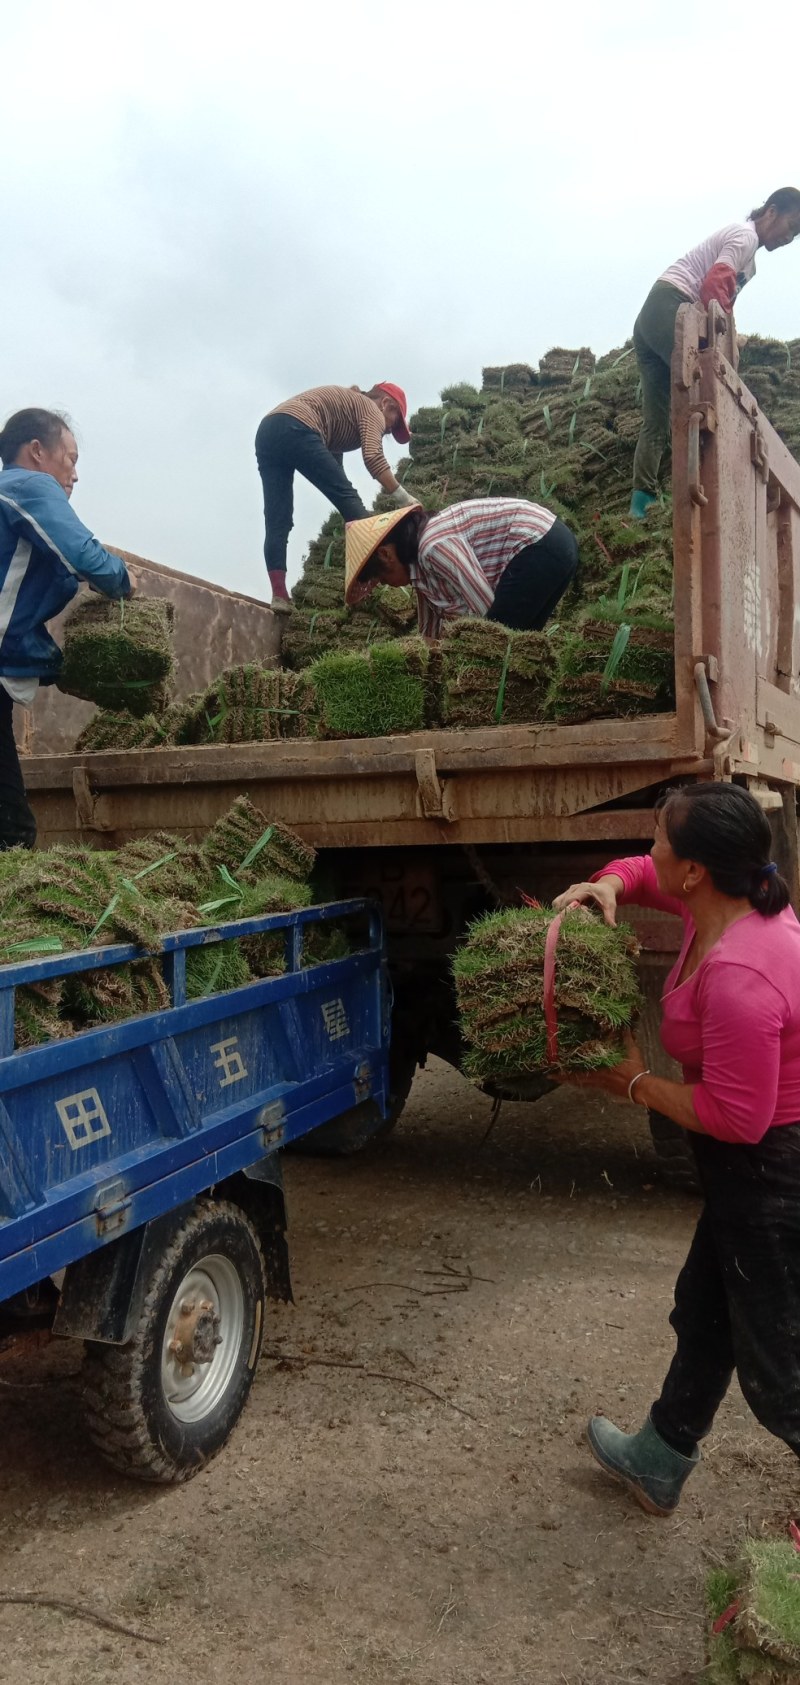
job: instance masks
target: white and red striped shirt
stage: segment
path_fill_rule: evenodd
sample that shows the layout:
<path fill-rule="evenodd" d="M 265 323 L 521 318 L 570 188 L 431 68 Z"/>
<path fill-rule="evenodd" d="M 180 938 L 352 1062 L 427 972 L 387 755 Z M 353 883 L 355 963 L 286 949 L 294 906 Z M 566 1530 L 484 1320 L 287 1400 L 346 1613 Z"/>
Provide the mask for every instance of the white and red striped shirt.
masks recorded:
<path fill-rule="evenodd" d="M 485 617 L 491 608 L 499 580 L 515 554 L 540 540 L 549 532 L 556 518 L 552 512 L 534 503 L 518 499 L 486 498 L 458 503 L 431 517 L 420 538 L 418 559 L 411 567 L 411 580 L 417 592 L 419 632 L 426 637 L 439 637 L 443 620 L 468 616 Z"/>

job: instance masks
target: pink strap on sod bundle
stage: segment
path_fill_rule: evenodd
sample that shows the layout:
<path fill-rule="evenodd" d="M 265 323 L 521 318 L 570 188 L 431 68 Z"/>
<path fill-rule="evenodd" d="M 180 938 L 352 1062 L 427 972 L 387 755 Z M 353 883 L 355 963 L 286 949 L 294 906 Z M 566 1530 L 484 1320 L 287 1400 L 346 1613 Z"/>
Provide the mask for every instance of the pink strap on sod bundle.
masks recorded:
<path fill-rule="evenodd" d="M 581 902 L 573 901 L 568 907 L 554 918 L 549 927 L 545 943 L 543 980 L 545 1021 L 547 1030 L 547 1055 L 549 1063 L 554 1066 L 559 1065 L 558 1032 L 558 1023 L 555 999 L 556 951 L 565 911 L 581 906 Z"/>

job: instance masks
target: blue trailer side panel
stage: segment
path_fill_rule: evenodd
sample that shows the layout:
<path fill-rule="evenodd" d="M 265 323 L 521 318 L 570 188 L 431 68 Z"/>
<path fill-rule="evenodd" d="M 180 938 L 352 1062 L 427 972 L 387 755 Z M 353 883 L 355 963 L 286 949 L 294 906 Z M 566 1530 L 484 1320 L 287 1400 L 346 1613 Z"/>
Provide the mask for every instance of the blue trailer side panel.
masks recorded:
<path fill-rule="evenodd" d="M 377 912 L 369 903 L 351 902 L 239 922 L 209 931 L 185 932 L 165 939 L 175 1003 L 169 1009 L 0 1058 L 0 1299 L 6 1298 L 114 1239 L 127 1229 L 153 1219 L 362 1101 L 373 1099 L 384 1116 L 388 1102 L 389 1005 L 382 930 Z M 184 956 L 189 946 L 283 928 L 293 970 L 231 991 L 185 1003 Z M 345 959 L 300 969 L 303 930 L 309 923 L 367 913 L 370 931 L 362 950 Z M 124 963 L 139 951 L 114 947 L 82 954 L 0 969 L 0 999 L 41 976 Z"/>

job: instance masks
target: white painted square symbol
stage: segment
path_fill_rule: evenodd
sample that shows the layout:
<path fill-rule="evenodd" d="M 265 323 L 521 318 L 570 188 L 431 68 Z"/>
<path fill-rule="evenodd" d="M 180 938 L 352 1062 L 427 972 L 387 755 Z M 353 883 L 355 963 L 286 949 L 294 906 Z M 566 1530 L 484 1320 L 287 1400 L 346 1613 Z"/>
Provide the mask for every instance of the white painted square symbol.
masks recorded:
<path fill-rule="evenodd" d="M 56 1109 L 70 1146 L 74 1151 L 113 1133 L 97 1090 L 93 1088 L 56 1100 Z"/>

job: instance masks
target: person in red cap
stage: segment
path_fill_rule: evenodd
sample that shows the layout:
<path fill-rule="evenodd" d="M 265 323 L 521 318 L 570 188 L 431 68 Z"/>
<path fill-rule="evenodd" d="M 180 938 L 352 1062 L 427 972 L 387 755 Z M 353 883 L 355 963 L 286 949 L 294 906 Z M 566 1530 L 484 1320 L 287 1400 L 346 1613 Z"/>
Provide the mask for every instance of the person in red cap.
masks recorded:
<path fill-rule="evenodd" d="M 343 470 L 342 453 L 360 448 L 368 471 L 398 505 L 415 502 L 398 482 L 384 455 L 382 441 L 389 432 L 400 445 L 410 442 L 405 392 L 392 382 L 380 382 L 366 392 L 357 387 L 323 386 L 306 391 L 277 406 L 261 422 L 256 435 L 256 457 L 263 488 L 266 535 L 264 549 L 274 608 L 287 611 L 290 601 L 286 586 L 287 546 L 293 523 L 293 480 L 296 471 L 325 495 L 347 521 L 364 518 L 369 513 Z"/>

